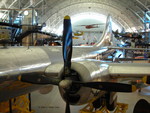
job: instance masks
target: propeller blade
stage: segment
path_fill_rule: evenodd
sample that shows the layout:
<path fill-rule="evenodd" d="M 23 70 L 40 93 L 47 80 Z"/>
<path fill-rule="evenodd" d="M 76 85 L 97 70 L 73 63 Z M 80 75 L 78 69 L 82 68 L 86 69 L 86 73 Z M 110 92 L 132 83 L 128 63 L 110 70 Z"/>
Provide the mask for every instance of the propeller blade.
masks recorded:
<path fill-rule="evenodd" d="M 119 83 L 105 82 L 86 82 L 84 83 L 76 81 L 72 81 L 73 85 L 74 84 L 80 85 L 85 87 L 94 88 L 100 90 L 110 91 L 117 92 L 131 92 L 136 91 L 136 87 L 133 85 Z"/>
<path fill-rule="evenodd" d="M 68 101 L 67 100 L 66 105 L 65 113 L 70 113 L 70 106 Z"/>
<path fill-rule="evenodd" d="M 49 78 L 45 76 L 40 73 L 25 73 L 27 74 L 23 74 L 18 77 L 18 81 L 19 79 L 20 81 L 34 84 L 38 84 L 43 85 L 48 84 L 59 85 L 59 83 L 61 80 L 57 78 Z"/>
<path fill-rule="evenodd" d="M 72 32 L 71 21 L 69 16 L 65 16 L 64 19 L 64 26 L 63 30 L 64 28 L 63 35 L 63 53 L 64 65 L 65 73 L 69 73 L 67 72 L 69 71 L 71 67 L 71 63 L 72 51 Z"/>
<path fill-rule="evenodd" d="M 66 104 L 65 113 L 70 113 L 70 107 L 69 101 L 68 97 L 69 99 L 69 94 L 68 90 L 66 90 L 65 95 L 66 100 Z"/>
<path fill-rule="evenodd" d="M 69 77 L 71 73 L 71 65 L 72 49 L 72 29 L 70 17 L 68 15 L 64 17 L 64 21 L 63 36 L 63 52 L 64 68 L 64 77 Z M 64 88 L 64 89 L 66 92 L 65 97 L 66 95 L 66 106 L 65 113 L 70 113 L 70 107 L 68 97 L 69 99 L 69 89 Z M 63 81 L 59 84 L 61 85 L 62 82 L 63 85 Z"/>

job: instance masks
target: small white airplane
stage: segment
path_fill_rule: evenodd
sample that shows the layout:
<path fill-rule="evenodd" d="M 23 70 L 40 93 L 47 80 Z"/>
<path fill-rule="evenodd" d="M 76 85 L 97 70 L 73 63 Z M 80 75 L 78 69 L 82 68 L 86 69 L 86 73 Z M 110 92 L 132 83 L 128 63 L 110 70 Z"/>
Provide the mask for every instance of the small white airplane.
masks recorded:
<path fill-rule="evenodd" d="M 80 105 L 84 104 L 88 102 L 96 96 L 97 92 L 101 93 L 101 92 L 105 91 L 106 105 L 109 110 L 113 110 L 115 108 L 115 104 L 117 100 L 117 98 L 114 92 L 131 92 L 136 90 L 136 87 L 133 85 L 120 83 L 117 80 L 118 77 L 141 78 L 147 74 L 147 83 L 149 82 L 150 70 L 150 64 L 146 64 L 142 63 L 138 64 L 132 63 L 110 63 L 102 62 L 98 60 L 92 59 L 91 58 L 95 57 L 108 49 L 100 49 L 104 46 L 108 46 L 112 45 L 112 33 L 110 32 L 111 26 L 111 18 L 112 17 L 108 16 L 104 32 L 101 39 L 93 46 L 79 47 L 73 47 L 73 55 L 72 52 L 72 34 L 71 21 L 69 16 L 65 16 L 64 22 L 63 41 L 63 51 L 61 47 L 28 47 L 30 48 L 24 47 L 11 47 L 5 48 L 1 47 L 0 50 L 0 102 L 31 92 L 45 86 L 50 85 L 58 85 L 62 97 L 66 102 L 66 113 L 70 113 L 70 109 L 69 104 L 76 105 Z"/>

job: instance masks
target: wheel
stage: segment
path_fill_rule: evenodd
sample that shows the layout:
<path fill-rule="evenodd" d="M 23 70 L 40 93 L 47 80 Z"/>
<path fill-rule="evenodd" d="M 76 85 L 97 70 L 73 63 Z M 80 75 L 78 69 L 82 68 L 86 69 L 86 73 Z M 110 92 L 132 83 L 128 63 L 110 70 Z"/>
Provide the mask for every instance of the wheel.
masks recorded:
<path fill-rule="evenodd" d="M 133 113 L 150 113 L 150 104 L 144 99 L 140 99 L 136 104 L 134 108 Z"/>

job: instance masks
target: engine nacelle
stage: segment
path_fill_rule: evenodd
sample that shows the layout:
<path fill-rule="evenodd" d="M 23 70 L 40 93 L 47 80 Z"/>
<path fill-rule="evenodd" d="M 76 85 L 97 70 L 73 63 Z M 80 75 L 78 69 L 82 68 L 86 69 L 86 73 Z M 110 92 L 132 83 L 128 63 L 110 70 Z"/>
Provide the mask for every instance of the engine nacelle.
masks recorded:
<path fill-rule="evenodd" d="M 72 72 L 72 73 L 71 77 L 68 78 L 76 81 L 88 82 L 97 80 L 95 81 L 105 81 L 109 80 L 109 76 L 105 76 L 107 75 L 102 73 L 105 72 L 106 66 L 104 69 L 103 66 L 100 65 L 102 64 L 92 61 L 82 61 L 78 62 L 72 62 L 71 68 Z M 92 99 L 94 95 L 93 92 L 98 91 L 91 88 L 83 87 L 81 87 L 76 85 L 71 87 L 71 91 L 69 93 L 69 100 L 70 104 L 75 105 L 79 105 L 84 104 L 91 100 Z M 64 89 L 60 88 L 59 87 L 61 95 L 64 100 L 65 100 L 66 97 L 64 97 L 65 92 Z M 62 70 L 61 73 L 59 75 L 63 80 L 63 76 L 64 77 L 62 73 L 64 72 Z"/>

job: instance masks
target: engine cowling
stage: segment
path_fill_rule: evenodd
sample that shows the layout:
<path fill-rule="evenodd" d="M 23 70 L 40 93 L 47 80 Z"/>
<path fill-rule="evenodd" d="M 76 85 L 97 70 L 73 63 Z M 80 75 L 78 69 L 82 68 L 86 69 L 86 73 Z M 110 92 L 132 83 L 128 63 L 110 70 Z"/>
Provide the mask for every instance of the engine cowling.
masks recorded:
<path fill-rule="evenodd" d="M 72 62 L 71 69 L 71 73 L 72 73 L 68 79 L 72 79 L 72 80 L 85 82 L 96 81 L 105 81 L 109 80 L 109 76 L 105 76 L 107 75 L 102 73 L 105 72 L 106 66 L 104 69 L 102 65 L 101 67 L 101 64 L 93 61 L 81 61 L 79 62 Z M 93 98 L 94 94 L 95 91 L 97 92 L 99 90 L 94 90 L 95 89 L 85 87 L 81 87 L 76 85 L 77 86 L 71 86 L 71 88 L 69 92 L 69 100 L 70 104 L 75 105 L 79 105 L 84 104 L 91 100 Z M 60 93 L 63 99 L 66 100 L 65 93 L 64 89 L 63 89 L 59 87 Z M 59 76 L 63 79 L 64 79 L 63 72 L 63 68 L 62 70 L 59 74 Z"/>

